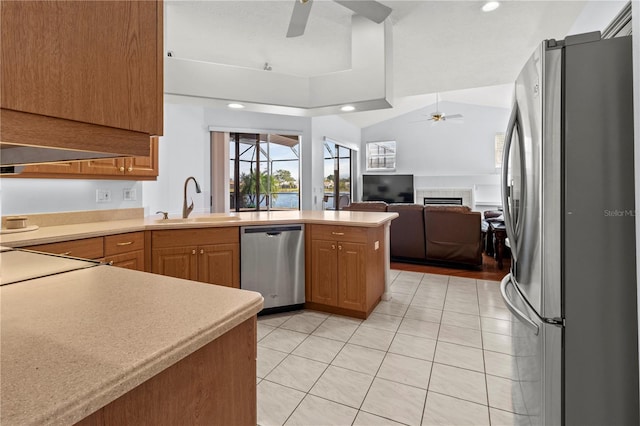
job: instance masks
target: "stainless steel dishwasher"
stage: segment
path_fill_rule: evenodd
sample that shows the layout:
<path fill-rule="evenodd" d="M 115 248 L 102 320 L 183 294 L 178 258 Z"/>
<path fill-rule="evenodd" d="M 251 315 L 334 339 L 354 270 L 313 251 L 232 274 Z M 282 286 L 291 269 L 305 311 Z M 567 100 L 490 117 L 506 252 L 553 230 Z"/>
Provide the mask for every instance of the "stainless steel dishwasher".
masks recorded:
<path fill-rule="evenodd" d="M 260 313 L 265 313 L 299 308 L 304 304 L 305 296 L 304 224 L 293 224 L 291 225 L 263 226 L 249 226 L 241 227 L 241 289 L 257 291 L 264 296 L 264 310 Z"/>

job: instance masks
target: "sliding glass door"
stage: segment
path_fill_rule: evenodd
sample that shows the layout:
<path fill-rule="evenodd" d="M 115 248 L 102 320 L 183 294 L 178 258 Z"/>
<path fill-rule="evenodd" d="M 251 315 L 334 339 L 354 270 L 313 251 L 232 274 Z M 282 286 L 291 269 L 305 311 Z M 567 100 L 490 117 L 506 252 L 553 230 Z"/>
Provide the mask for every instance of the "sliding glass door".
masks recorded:
<path fill-rule="evenodd" d="M 297 136 L 269 134 L 230 133 L 230 207 L 232 211 L 271 210 L 299 210 L 300 206 L 299 173 L 299 141 Z"/>
<path fill-rule="evenodd" d="M 324 141 L 324 173 L 325 177 L 324 184 L 324 196 L 323 201 L 324 209 L 329 210 L 338 210 L 350 204 L 352 197 L 351 190 L 352 150 L 345 147 L 329 141 Z"/>

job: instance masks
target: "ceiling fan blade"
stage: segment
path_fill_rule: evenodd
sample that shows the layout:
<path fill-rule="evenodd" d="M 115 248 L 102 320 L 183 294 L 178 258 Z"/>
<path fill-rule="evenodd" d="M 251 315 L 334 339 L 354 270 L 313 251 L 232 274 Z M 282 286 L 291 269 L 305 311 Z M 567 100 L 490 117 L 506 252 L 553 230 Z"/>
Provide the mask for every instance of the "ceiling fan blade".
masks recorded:
<path fill-rule="evenodd" d="M 299 0 L 295 0 L 294 6 L 288 29 L 286 37 L 289 38 L 293 37 L 297 37 L 303 35 L 307 24 L 313 0 L 309 0 L 303 3 L 303 2 Z"/>
<path fill-rule="evenodd" d="M 463 115 L 459 114 L 455 114 L 451 115 L 446 115 L 446 118 L 449 119 L 454 119 L 463 118 Z"/>
<path fill-rule="evenodd" d="M 389 15 L 392 11 L 392 9 L 376 1 L 364 0 L 333 0 L 337 3 L 368 19 L 377 23 L 383 22 Z"/>

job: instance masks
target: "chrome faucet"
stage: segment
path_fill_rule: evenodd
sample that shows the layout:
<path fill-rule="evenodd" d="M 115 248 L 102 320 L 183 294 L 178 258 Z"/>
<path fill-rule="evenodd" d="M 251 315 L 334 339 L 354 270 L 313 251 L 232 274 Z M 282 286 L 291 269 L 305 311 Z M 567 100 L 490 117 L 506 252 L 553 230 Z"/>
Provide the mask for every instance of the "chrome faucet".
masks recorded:
<path fill-rule="evenodd" d="M 185 180 L 184 188 L 183 209 L 182 218 L 187 218 L 189 214 L 190 214 L 194 207 L 193 199 L 192 198 L 191 203 L 188 207 L 187 202 L 187 186 L 189 181 L 191 180 L 195 183 L 196 191 L 197 193 L 201 193 L 201 189 L 198 183 L 195 178 L 193 176 L 189 177 Z"/>

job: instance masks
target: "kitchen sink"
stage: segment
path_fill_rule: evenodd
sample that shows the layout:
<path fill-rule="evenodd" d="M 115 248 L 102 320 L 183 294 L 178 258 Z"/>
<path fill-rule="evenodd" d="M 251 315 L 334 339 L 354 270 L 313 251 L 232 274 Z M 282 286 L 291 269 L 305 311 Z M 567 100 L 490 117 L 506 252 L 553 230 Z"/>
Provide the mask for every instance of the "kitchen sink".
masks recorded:
<path fill-rule="evenodd" d="M 170 224 L 193 223 L 213 223 L 229 221 L 235 221 L 240 219 L 238 216 L 221 215 L 217 216 L 208 216 L 189 218 L 181 218 L 159 219 L 153 221 L 158 224 Z"/>

